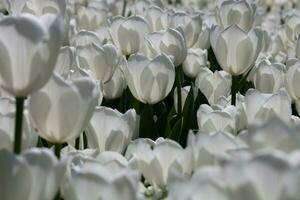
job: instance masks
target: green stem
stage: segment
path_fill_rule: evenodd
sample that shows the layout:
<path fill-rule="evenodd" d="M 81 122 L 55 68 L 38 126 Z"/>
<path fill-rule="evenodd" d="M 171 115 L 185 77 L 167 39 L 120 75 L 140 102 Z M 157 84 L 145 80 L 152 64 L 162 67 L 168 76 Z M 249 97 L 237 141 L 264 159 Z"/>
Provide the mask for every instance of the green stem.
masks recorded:
<path fill-rule="evenodd" d="M 122 16 L 126 17 L 125 16 L 126 13 L 124 12 L 126 12 L 127 0 L 124 0 L 122 11 Z"/>
<path fill-rule="evenodd" d="M 176 68 L 176 76 L 175 80 L 176 79 L 177 95 L 177 113 L 180 118 L 182 115 L 182 108 L 181 93 L 181 71 L 182 67 L 181 65 L 177 67 Z"/>
<path fill-rule="evenodd" d="M 231 105 L 234 105 L 235 107 L 236 103 L 236 94 L 238 91 L 238 76 L 232 76 L 232 80 L 231 91 L 231 96 L 232 94 L 231 99 Z"/>
<path fill-rule="evenodd" d="M 60 158 L 60 151 L 62 147 L 62 144 L 58 143 L 55 143 L 54 146 L 55 154 L 58 159 Z"/>
<path fill-rule="evenodd" d="M 16 97 L 16 107 L 15 124 L 15 133 L 14 150 L 15 154 L 20 154 L 21 150 L 22 133 L 23 115 L 24 103 L 25 97 Z"/>
<path fill-rule="evenodd" d="M 80 136 L 76 138 L 75 143 L 75 148 L 78 150 L 80 146 Z"/>

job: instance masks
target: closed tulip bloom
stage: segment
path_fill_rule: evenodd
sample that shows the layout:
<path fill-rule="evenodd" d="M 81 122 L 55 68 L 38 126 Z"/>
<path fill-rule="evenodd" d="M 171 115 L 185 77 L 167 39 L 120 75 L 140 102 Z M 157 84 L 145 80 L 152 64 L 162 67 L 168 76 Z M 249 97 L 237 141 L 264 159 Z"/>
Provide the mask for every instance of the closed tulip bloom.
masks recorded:
<path fill-rule="evenodd" d="M 98 104 L 99 93 L 97 85 L 93 81 L 88 78 L 81 78 L 71 83 L 64 80 L 56 74 L 54 74 L 46 85 L 39 91 L 31 95 L 29 102 L 29 108 L 31 116 L 40 136 L 49 141 L 55 143 L 61 143 L 70 141 L 78 137 L 83 131 L 92 115 L 96 105 Z"/>
<path fill-rule="evenodd" d="M 185 39 L 182 33 L 175 29 L 169 28 L 166 30 L 164 30 L 148 34 L 145 38 L 147 47 L 151 50 L 154 55 L 158 55 L 162 53 L 166 54 L 172 58 L 175 66 L 180 66 L 178 65 L 182 64 L 186 57 L 187 53 L 187 49 Z"/>
<path fill-rule="evenodd" d="M 83 6 L 79 8 L 78 11 L 76 18 L 77 22 L 77 30 L 82 30 L 95 31 L 98 29 L 107 21 L 108 15 L 107 11 L 103 9 L 99 9 L 101 10 L 91 7 L 83 7 Z"/>
<path fill-rule="evenodd" d="M 172 62 L 169 57 L 163 54 L 160 55 L 151 60 L 145 56 L 138 54 L 136 54 L 129 57 L 127 65 L 125 67 L 124 72 L 128 87 L 135 98 L 144 103 L 154 104 L 164 99 L 170 92 L 174 84 L 175 80 L 175 68 Z"/>
<path fill-rule="evenodd" d="M 210 106 L 206 104 L 201 104 L 197 112 L 197 119 L 199 131 L 208 133 L 211 132 L 222 131 L 226 131 L 231 133 L 235 133 L 236 131 L 236 123 L 237 109 L 233 106 L 231 105 L 224 108 L 214 105 L 216 106 L 210 107 Z"/>
<path fill-rule="evenodd" d="M 255 88 L 264 93 L 274 93 L 284 86 L 285 68 L 285 66 L 279 63 L 273 63 L 273 65 L 270 61 L 266 60 L 262 60 L 264 61 L 260 62 L 257 68 L 253 78 L 253 81 Z"/>
<path fill-rule="evenodd" d="M 0 67 L 1 65 L 0 74 L 0 86 L 14 96 L 26 96 L 36 91 L 46 84 L 52 74 L 62 41 L 63 37 L 63 28 L 61 19 L 56 17 L 53 15 L 45 15 L 39 19 L 33 16 L 24 14 L 19 16 L 3 18 L 0 22 Z"/>
<path fill-rule="evenodd" d="M 196 79 L 195 84 L 205 96 L 210 104 L 216 104 L 220 97 L 229 95 L 231 86 L 231 75 L 224 71 L 215 71 L 214 73 L 207 68 L 201 68 Z"/>
<path fill-rule="evenodd" d="M 181 27 L 183 31 L 186 42 L 186 46 L 189 48 L 193 46 L 197 40 L 202 29 L 202 20 L 200 15 L 194 15 L 188 14 L 185 12 L 175 12 L 171 17 L 171 22 L 170 24 L 172 28 L 174 28 Z"/>
<path fill-rule="evenodd" d="M 209 49 L 210 45 L 210 29 L 207 25 L 203 24 L 202 29 L 202 31 L 201 31 L 197 40 L 193 46 L 192 48 Z"/>
<path fill-rule="evenodd" d="M 300 92 L 299 81 L 298 81 L 300 77 L 300 61 L 295 59 L 291 60 L 290 59 L 286 66 L 287 67 L 287 71 L 285 75 L 285 85 L 287 90 L 289 94 L 293 100 L 300 100 Z"/>
<path fill-rule="evenodd" d="M 115 46 L 111 44 L 106 44 L 102 46 L 99 46 L 93 43 L 94 44 L 83 46 L 79 46 L 76 50 L 76 54 L 78 59 L 78 63 L 81 68 L 88 69 L 90 70 L 95 79 L 99 80 L 105 83 L 106 82 L 110 80 L 116 68 L 119 61 L 119 56 L 117 52 L 117 50 Z"/>
<path fill-rule="evenodd" d="M 76 69 L 75 56 L 75 48 L 73 47 L 67 46 L 63 46 L 65 47 L 61 47 L 59 53 L 56 63 L 55 68 L 55 72 L 66 79 L 70 72 L 70 71 Z"/>
<path fill-rule="evenodd" d="M 189 48 L 187 52 L 187 56 L 183 63 L 183 71 L 185 75 L 191 78 L 195 78 L 198 74 L 200 70 L 200 68 L 204 68 L 207 67 L 208 63 L 207 62 L 208 57 L 207 50 L 205 49 L 203 50 L 199 48 Z"/>
<path fill-rule="evenodd" d="M 254 4 L 250 4 L 245 0 L 239 1 L 229 0 L 225 0 L 227 1 L 223 1 L 219 6 L 217 6 L 216 12 L 217 10 L 216 17 L 217 21 L 219 25 L 220 25 L 224 28 L 226 28 L 230 26 L 235 24 L 239 26 L 242 29 L 247 32 L 252 28 L 254 21 L 256 8 Z"/>
<path fill-rule="evenodd" d="M 173 13 L 171 10 L 164 10 L 160 8 L 155 6 L 152 6 L 145 10 L 145 18 L 147 21 L 150 27 L 151 32 L 158 31 L 168 28 L 170 25 L 171 17 Z"/>
<path fill-rule="evenodd" d="M 254 89 L 249 89 L 245 96 L 245 108 L 247 119 L 248 125 L 259 123 L 262 123 L 273 117 L 275 115 L 281 118 L 283 121 L 287 122 L 291 120 L 291 100 L 286 90 L 282 88 L 277 92 L 273 94 L 267 93 L 262 93 Z"/>
<path fill-rule="evenodd" d="M 286 23 L 285 24 L 285 28 L 286 34 L 289 40 L 293 42 L 297 39 L 300 33 L 300 15 L 295 13 L 295 14 L 292 15 L 287 17 L 287 19 L 285 19 Z"/>
<path fill-rule="evenodd" d="M 217 26 L 213 28 L 210 39 L 212 47 L 218 62 L 222 69 L 235 76 L 242 74 L 251 68 L 257 57 L 262 47 L 262 35 L 260 29 L 253 29 L 247 33 L 240 28 L 236 25 L 232 25 L 224 30 Z"/>
<path fill-rule="evenodd" d="M 127 18 L 125 18 L 121 16 L 117 16 L 113 18 L 110 20 L 109 30 L 114 43 L 118 48 L 124 55 L 130 55 L 138 52 L 141 48 L 144 42 L 144 36 L 149 33 L 150 29 L 148 23 L 142 17 L 138 16 L 134 16 Z"/>
<path fill-rule="evenodd" d="M 129 143 L 133 137 L 135 133 L 138 122 L 139 124 L 139 119 L 136 113 L 133 109 L 128 110 L 124 115 L 116 110 L 105 107 L 97 107 L 86 129 L 86 134 L 88 142 L 88 146 L 91 148 L 97 148 L 100 152 L 107 151 L 113 151 L 117 152 L 122 153 Z"/>
<path fill-rule="evenodd" d="M 94 43 L 94 44 L 99 45 L 103 43 L 103 41 L 101 40 L 99 35 L 95 32 L 91 31 L 81 30 L 75 35 L 71 38 L 70 42 L 72 46 L 77 46 L 75 47 L 81 46 L 85 46 L 90 45 Z"/>

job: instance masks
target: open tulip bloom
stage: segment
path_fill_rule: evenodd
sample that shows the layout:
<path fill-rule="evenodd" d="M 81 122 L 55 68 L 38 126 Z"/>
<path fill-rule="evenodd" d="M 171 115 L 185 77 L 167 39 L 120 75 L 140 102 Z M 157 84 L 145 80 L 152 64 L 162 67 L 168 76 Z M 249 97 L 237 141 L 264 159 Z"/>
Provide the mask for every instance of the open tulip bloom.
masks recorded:
<path fill-rule="evenodd" d="M 129 0 L 0 0 L 0 200 L 206 200 L 300 200 L 300 10 L 299 0 Z"/>

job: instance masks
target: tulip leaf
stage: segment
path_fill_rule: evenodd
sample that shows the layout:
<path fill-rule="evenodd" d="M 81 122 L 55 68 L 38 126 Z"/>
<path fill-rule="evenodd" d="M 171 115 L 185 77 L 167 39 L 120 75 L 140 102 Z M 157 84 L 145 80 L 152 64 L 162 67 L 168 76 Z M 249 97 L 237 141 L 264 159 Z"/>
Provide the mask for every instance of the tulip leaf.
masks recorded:
<path fill-rule="evenodd" d="M 172 128 L 171 132 L 169 136 L 169 138 L 175 140 L 175 141 L 179 141 L 180 139 L 181 134 L 182 130 L 183 120 L 182 118 L 178 118 L 180 119 L 176 118 L 178 119 Z"/>
<path fill-rule="evenodd" d="M 208 59 L 210 63 L 210 70 L 213 72 L 222 70 L 217 60 L 213 51 L 212 47 L 211 46 L 208 50 Z"/>

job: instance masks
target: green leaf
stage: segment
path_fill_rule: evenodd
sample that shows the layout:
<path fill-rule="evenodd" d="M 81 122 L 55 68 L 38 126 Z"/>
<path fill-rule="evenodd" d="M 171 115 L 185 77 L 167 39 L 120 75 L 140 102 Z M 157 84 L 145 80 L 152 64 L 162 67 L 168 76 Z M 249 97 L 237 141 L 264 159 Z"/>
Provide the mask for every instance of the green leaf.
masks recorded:
<path fill-rule="evenodd" d="M 181 134 L 182 130 L 183 120 L 182 118 L 175 118 L 178 119 L 172 128 L 171 132 L 168 138 L 172 139 L 176 141 L 179 141 L 180 139 Z"/>
<path fill-rule="evenodd" d="M 150 138 L 154 140 L 158 138 L 157 130 L 153 117 L 153 109 L 152 105 L 146 104 L 148 105 L 145 105 L 140 115 L 140 128 L 139 126 L 140 136 L 142 138 Z"/>

